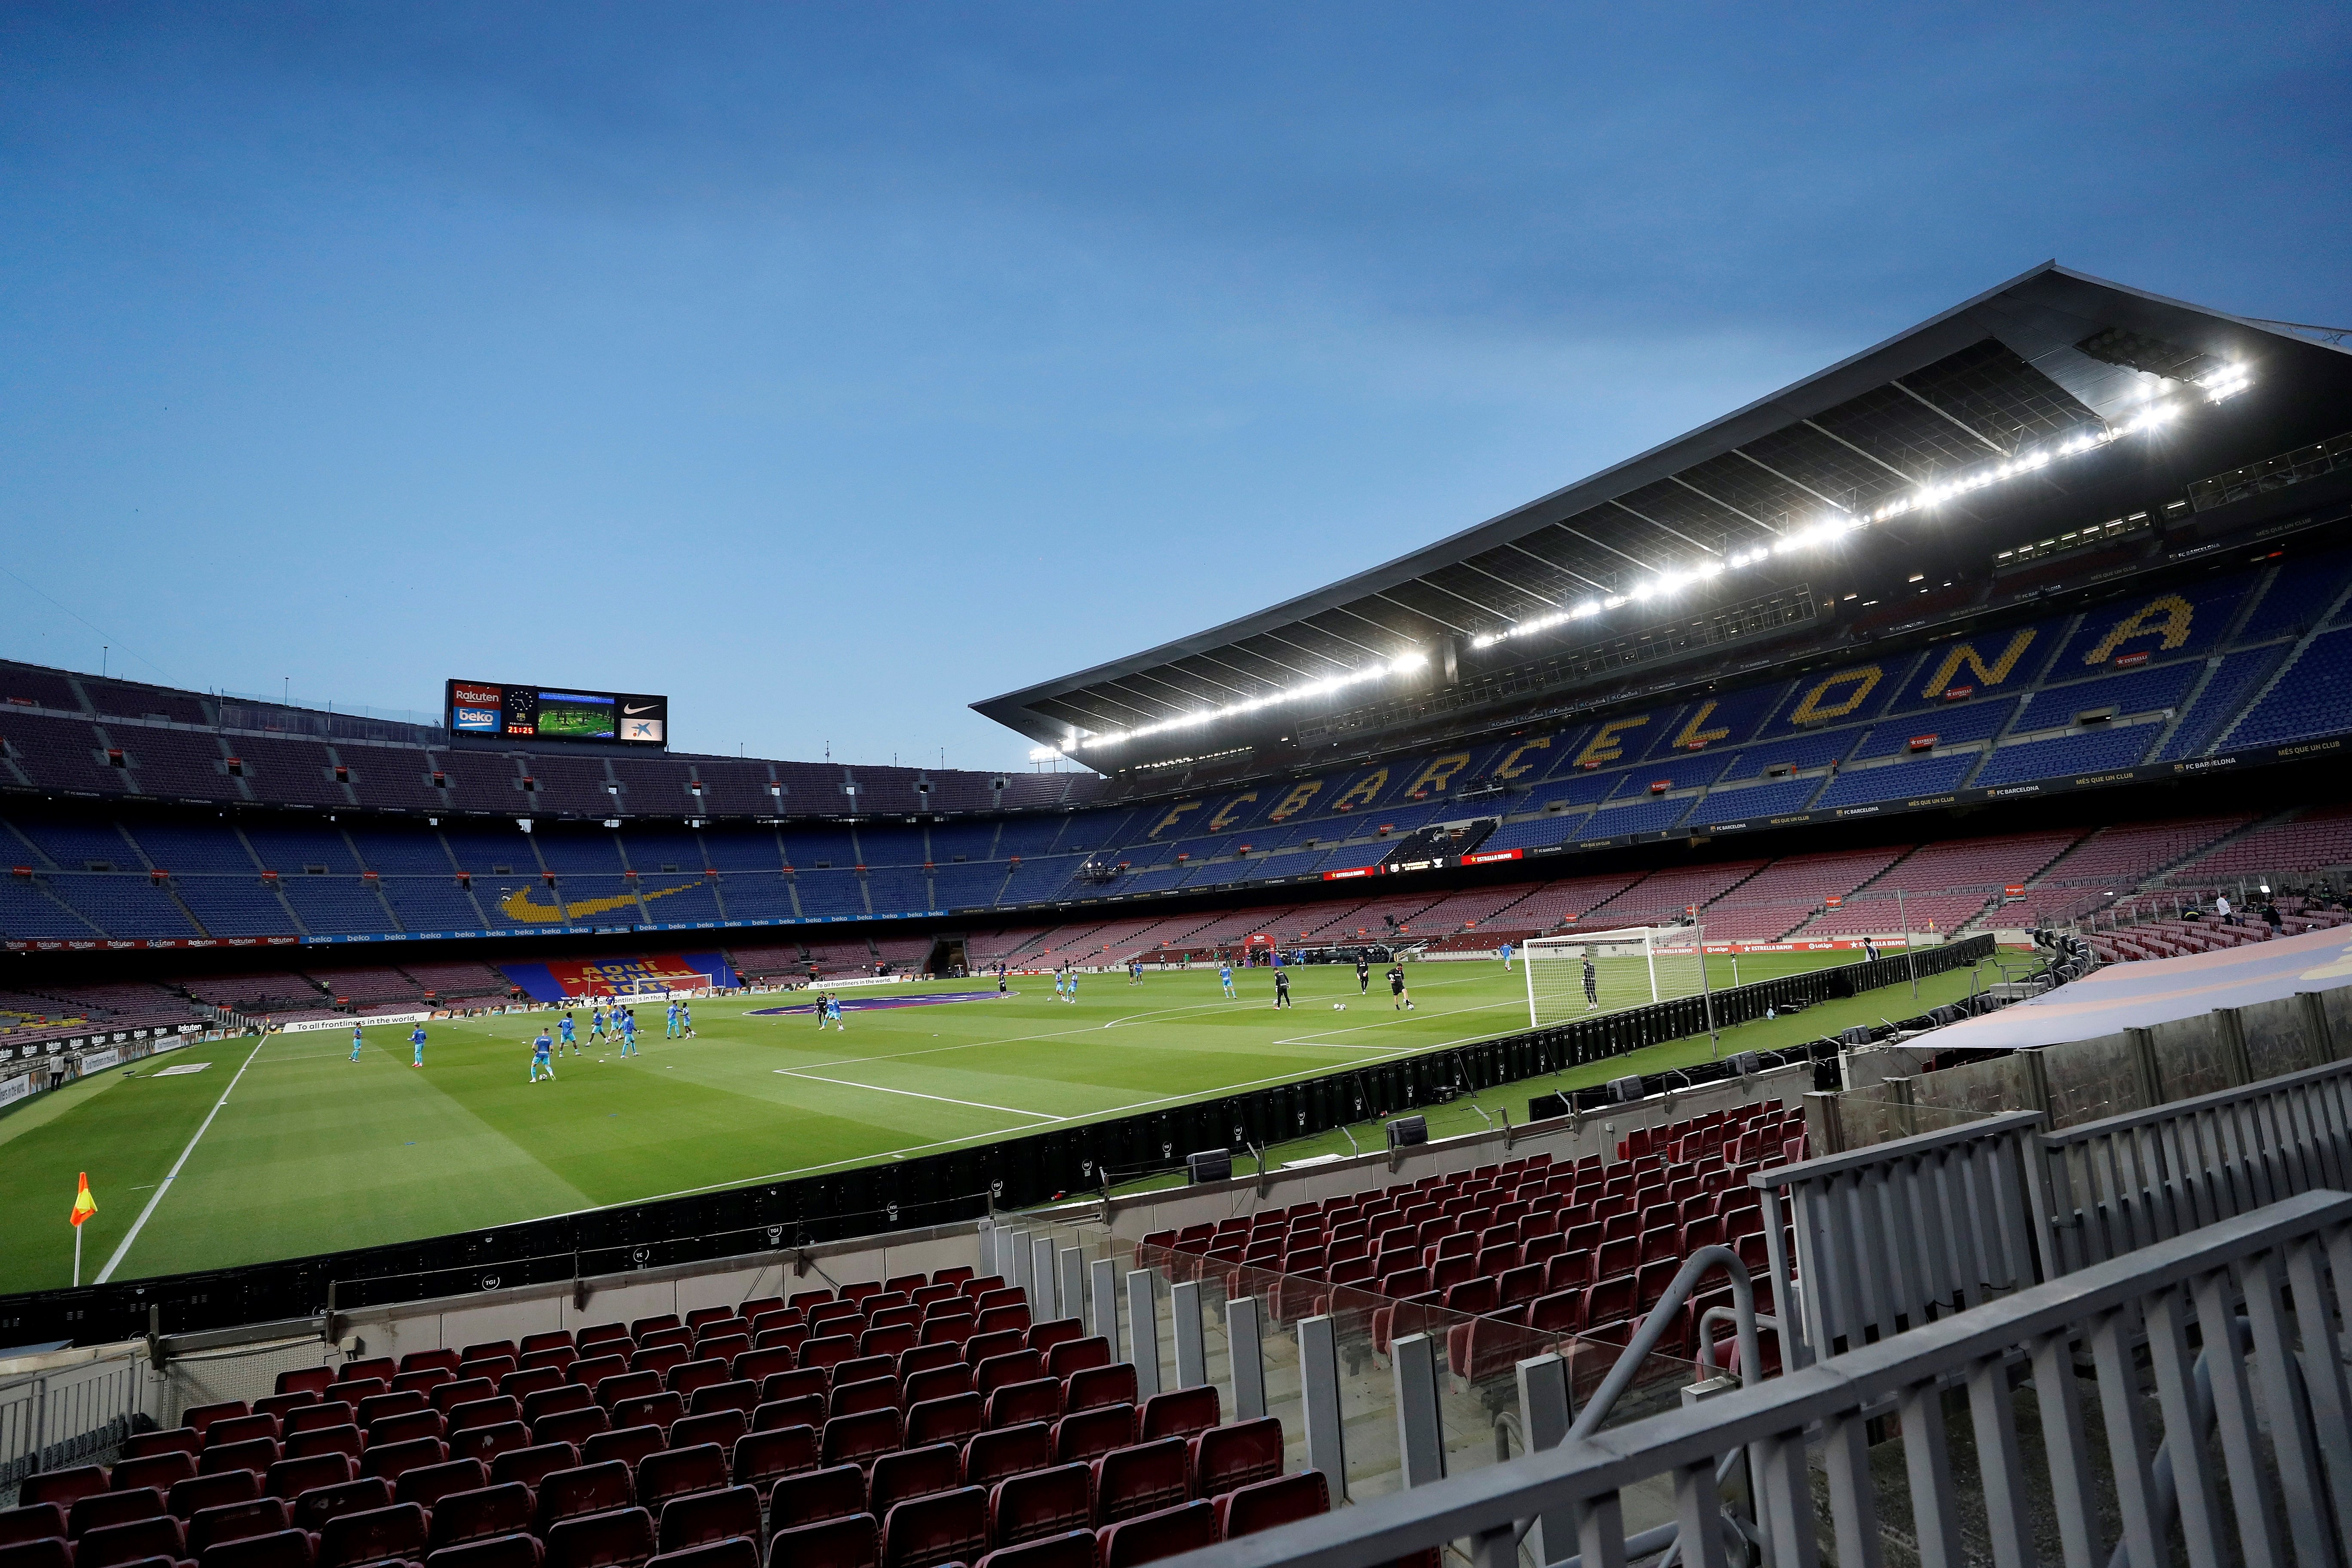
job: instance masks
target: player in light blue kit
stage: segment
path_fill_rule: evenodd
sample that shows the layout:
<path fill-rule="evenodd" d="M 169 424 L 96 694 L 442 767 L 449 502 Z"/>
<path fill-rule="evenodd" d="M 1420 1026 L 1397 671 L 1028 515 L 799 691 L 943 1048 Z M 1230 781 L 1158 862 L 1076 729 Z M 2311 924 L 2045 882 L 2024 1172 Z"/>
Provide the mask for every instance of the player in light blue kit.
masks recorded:
<path fill-rule="evenodd" d="M 1066 1000 L 1074 1005 L 1076 1002 L 1078 984 L 1078 971 L 1073 965 L 1067 973 L 1067 984 Z"/>
<path fill-rule="evenodd" d="M 626 1058 L 637 1054 L 635 1024 L 633 1014 L 622 1012 L 619 1018 L 619 1028 L 621 1042 L 621 1056 Z"/>
<path fill-rule="evenodd" d="M 413 1067 L 421 1068 L 424 1065 L 424 1054 L 426 1038 L 426 1032 L 423 1025 L 419 1024 L 414 1029 L 411 1037 L 414 1053 Z"/>
<path fill-rule="evenodd" d="M 351 1061 L 356 1064 L 361 1058 L 362 1041 L 362 1026 L 355 1024 L 352 1032 Z"/>
<path fill-rule="evenodd" d="M 552 1041 L 543 1026 L 533 1041 L 530 1078 L 529 1081 L 535 1085 L 543 1070 L 549 1082 L 555 1080 L 551 1059 Z"/>
<path fill-rule="evenodd" d="M 1057 965 L 1054 974 L 1056 1002 L 1064 1001 L 1065 986 L 1063 973 Z"/>
<path fill-rule="evenodd" d="M 666 1037 L 676 1037 L 678 1032 L 677 1024 L 678 1008 L 675 1002 L 670 1002 L 666 1008 Z"/>
<path fill-rule="evenodd" d="M 592 1043 L 606 1038 L 605 1014 L 600 1003 L 592 1008 L 591 1032 L 590 1038 Z"/>
<path fill-rule="evenodd" d="M 1500 958 L 1507 973 L 1510 972 L 1515 950 L 1513 944 L 1506 940 L 1500 946 Z"/>
<path fill-rule="evenodd" d="M 830 1022 L 839 1032 L 845 1032 L 845 1026 L 843 1021 L 841 1005 L 837 996 L 828 995 L 825 999 L 824 1005 L 824 1015 L 825 1021 Z"/>
<path fill-rule="evenodd" d="M 1219 974 L 1224 995 L 1229 999 L 1234 999 L 1236 995 L 1234 984 L 1234 973 L 1230 961 L 1223 961 L 1220 963 Z"/>
<path fill-rule="evenodd" d="M 678 1006 L 679 1027 L 680 1038 L 694 1038 L 694 1030 L 690 1009 L 690 1003 L 681 1002 Z"/>
<path fill-rule="evenodd" d="M 559 1036 L 562 1044 L 570 1047 L 575 1056 L 579 1055 L 580 1047 L 576 1036 L 573 1016 L 568 1010 L 561 1020 L 559 1026 Z"/>

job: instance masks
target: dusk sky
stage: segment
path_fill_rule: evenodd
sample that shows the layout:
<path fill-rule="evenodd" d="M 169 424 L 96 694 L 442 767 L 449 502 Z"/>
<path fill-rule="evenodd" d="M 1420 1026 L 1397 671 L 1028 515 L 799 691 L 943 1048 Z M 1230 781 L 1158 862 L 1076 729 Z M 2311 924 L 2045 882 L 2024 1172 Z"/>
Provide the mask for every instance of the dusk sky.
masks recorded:
<path fill-rule="evenodd" d="M 2340 5 L 1971 6 L 132 5 L 79 3 L 0 10 L 0 656 L 133 678 L 314 701 L 431 710 L 447 676 L 669 693 L 677 747 L 788 757 L 1020 766 L 1029 745 L 963 705 L 1239 616 L 1414 548 L 1676 435 L 2045 260 L 2254 317 L 2352 323 L 2352 11 Z"/>

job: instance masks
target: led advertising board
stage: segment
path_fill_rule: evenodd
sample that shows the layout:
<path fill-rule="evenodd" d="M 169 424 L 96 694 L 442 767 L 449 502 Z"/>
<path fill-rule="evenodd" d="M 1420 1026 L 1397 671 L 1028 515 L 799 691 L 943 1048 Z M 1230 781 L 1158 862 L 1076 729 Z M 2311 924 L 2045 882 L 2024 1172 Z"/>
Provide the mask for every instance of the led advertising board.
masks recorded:
<path fill-rule="evenodd" d="M 530 739 L 534 741 L 612 742 L 666 749 L 667 702 L 667 697 L 541 687 L 536 685 L 453 679 L 446 683 L 446 716 L 452 734 Z"/>

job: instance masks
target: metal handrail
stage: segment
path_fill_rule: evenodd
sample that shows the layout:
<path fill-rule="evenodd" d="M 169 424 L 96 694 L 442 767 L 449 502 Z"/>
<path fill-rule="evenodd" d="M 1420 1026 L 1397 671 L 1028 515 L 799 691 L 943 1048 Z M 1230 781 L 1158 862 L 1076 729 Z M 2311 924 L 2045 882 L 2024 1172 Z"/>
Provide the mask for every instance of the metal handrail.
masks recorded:
<path fill-rule="evenodd" d="M 2233 1529 L 2247 1562 L 2341 1563 L 2338 1520 L 2352 1521 L 2352 1394 L 2346 1383 L 2336 1317 L 2352 1290 L 2352 1195 L 2315 1191 L 2016 1293 L 1749 1387 L 1598 1434 L 1576 1435 L 1541 1452 L 1170 1560 L 1178 1568 L 1363 1568 L 1465 1538 L 1480 1565 L 1507 1563 L 1519 1519 L 1574 1509 L 1584 1563 L 1623 1563 L 1626 1544 L 1621 1493 L 1654 1478 L 1669 1481 L 1690 1563 L 1724 1568 L 1715 1467 L 1725 1450 L 1748 1447 L 1771 1568 L 1805 1568 L 1819 1557 L 1808 1432 L 1819 1434 L 1827 1486 L 1826 1531 L 1844 1564 L 1877 1560 L 1877 1491 L 1889 1481 L 1872 1466 L 1865 1425 L 1886 1412 L 1899 1415 L 1917 1559 L 1928 1568 L 1954 1568 L 1969 1559 L 1944 1435 L 1947 1387 L 1966 1386 L 1996 1561 L 2037 1561 L 2024 1470 L 2029 1456 L 2011 1392 L 2011 1362 L 2023 1358 L 2034 1385 L 2051 1510 L 2068 1563 L 2103 1562 L 2107 1552 L 2102 1509 L 2113 1509 L 2135 1562 L 2161 1563 L 2168 1553 L 2150 1477 L 2143 1377 L 2150 1373 L 2167 1432 L 2192 1430 L 2193 1333 L 2223 1343 L 2242 1310 L 2253 1353 L 2210 1358 L 2218 1431 L 2214 1445 L 2183 1444 L 2173 1456 L 2182 1497 L 2213 1498 L 2225 1477 L 2234 1509 L 2182 1510 L 2190 1562 L 2222 1561 Z M 2079 1399 L 2078 1345 L 2094 1363 L 2115 1466 L 2111 1477 L 2095 1468 Z M 2297 1399 L 2291 1369 L 2300 1352 L 2306 1384 Z"/>

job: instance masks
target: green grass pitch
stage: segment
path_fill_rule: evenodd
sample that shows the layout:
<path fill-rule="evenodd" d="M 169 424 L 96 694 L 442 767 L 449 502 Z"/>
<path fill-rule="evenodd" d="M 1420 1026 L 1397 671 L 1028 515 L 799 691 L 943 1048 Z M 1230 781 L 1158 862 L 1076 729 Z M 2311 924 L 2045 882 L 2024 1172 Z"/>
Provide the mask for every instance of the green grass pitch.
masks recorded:
<path fill-rule="evenodd" d="M 1049 976 L 1016 976 L 1011 997 L 846 1014 L 845 1030 L 819 1029 L 808 1016 L 760 1016 L 801 996 L 775 994 L 696 1002 L 697 1039 L 664 1040 L 661 1005 L 640 1005 L 641 1054 L 625 1061 L 604 1045 L 558 1056 L 554 1082 L 528 1083 L 529 1041 L 550 1012 L 429 1023 L 425 1068 L 411 1068 L 407 1025 L 373 1026 L 354 1064 L 347 1028 L 191 1046 L 75 1084 L 0 1116 L 0 1293 L 63 1287 L 72 1277 L 74 1178 L 87 1170 L 100 1209 L 85 1227 L 82 1280 L 92 1281 L 138 1225 L 112 1278 L 137 1278 L 410 1239 L 764 1178 L 812 1174 L 1268 1084 L 1510 1032 L 1527 1026 L 1524 982 L 1491 962 L 1410 965 L 1413 1012 L 1392 1012 L 1377 970 L 1370 996 L 1359 995 L 1351 968 L 1297 969 L 1292 1010 L 1276 1012 L 1267 971 L 1241 971 L 1238 1001 L 1223 998 L 1214 969 L 1085 975 L 1076 1005 L 1056 1001 Z M 1903 986 L 1727 1034 L 1726 1048 L 1772 1048 L 1885 1013 L 1902 1016 L 1969 990 L 1966 970 L 1923 982 L 1916 1005 Z M 1552 1089 L 1706 1058 L 1705 1035 L 1551 1079 L 1488 1092 L 1486 1112 Z M 1743 981 L 1852 959 L 1843 953 L 1743 956 Z M 980 982 L 845 991 L 845 998 L 977 989 Z M 1434 1118 L 1441 1135 L 1479 1125 L 1466 1102 Z M 1276 1160 L 1345 1144 L 1335 1135 L 1271 1152 Z M 1715 958 L 1709 973 L 1728 985 L 1731 961 Z"/>

